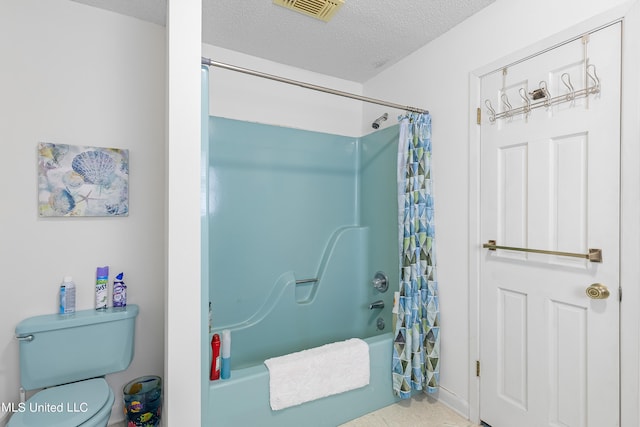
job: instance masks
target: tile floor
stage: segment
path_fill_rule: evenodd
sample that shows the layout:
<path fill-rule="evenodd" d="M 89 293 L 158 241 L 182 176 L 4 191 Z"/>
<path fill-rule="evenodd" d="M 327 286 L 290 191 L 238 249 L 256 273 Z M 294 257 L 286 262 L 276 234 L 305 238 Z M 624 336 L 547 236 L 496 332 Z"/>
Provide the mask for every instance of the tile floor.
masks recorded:
<path fill-rule="evenodd" d="M 340 427 L 476 427 L 471 421 L 465 419 L 457 413 L 445 405 L 430 397 L 425 395 L 417 395 L 409 400 L 400 402 L 381 409 L 341 425 Z"/>

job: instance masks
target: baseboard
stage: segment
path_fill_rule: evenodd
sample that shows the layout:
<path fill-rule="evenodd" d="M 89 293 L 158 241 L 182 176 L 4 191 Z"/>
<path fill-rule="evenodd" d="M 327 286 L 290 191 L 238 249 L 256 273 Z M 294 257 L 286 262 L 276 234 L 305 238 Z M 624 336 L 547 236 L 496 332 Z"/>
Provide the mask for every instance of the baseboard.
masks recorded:
<path fill-rule="evenodd" d="M 437 392 L 432 395 L 434 397 L 438 399 L 438 401 L 444 404 L 453 410 L 466 419 L 469 419 L 469 402 L 463 399 L 459 396 L 452 392 L 441 386 L 440 386 Z"/>

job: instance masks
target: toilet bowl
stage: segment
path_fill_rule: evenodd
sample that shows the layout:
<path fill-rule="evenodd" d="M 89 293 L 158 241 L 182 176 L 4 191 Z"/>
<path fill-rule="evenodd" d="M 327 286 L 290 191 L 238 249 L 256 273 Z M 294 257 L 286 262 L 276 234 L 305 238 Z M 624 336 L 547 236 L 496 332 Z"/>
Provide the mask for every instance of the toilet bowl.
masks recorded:
<path fill-rule="evenodd" d="M 9 422 L 8 427 L 31 427 L 35 426 L 62 427 L 80 426 L 87 427 L 102 427 L 107 425 L 111 413 L 111 409 L 114 402 L 114 394 L 104 379 L 97 378 L 64 385 L 48 388 L 37 393 L 25 402 L 12 417 Z"/>
<path fill-rule="evenodd" d="M 44 389 L 37 392 L 27 400 L 17 405 L 6 427 L 32 427 L 36 426 L 59 427 L 107 427 L 115 397 L 113 392 L 102 376 L 126 369 L 133 358 L 133 349 L 135 322 L 139 309 L 135 304 L 125 309 L 99 311 L 91 310 L 79 311 L 72 315 L 45 315 L 25 319 L 16 326 L 16 336 L 20 341 L 20 379 L 22 387 L 27 390 Z"/>

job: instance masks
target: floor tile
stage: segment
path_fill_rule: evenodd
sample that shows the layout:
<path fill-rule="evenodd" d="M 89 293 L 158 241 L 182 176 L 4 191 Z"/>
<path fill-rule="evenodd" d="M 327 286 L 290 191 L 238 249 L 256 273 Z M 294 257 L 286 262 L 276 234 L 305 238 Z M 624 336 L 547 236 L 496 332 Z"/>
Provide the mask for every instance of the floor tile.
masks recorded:
<path fill-rule="evenodd" d="M 445 405 L 428 396 L 418 395 L 412 398 L 381 409 L 341 425 L 340 427 L 474 427 L 475 425 Z"/>

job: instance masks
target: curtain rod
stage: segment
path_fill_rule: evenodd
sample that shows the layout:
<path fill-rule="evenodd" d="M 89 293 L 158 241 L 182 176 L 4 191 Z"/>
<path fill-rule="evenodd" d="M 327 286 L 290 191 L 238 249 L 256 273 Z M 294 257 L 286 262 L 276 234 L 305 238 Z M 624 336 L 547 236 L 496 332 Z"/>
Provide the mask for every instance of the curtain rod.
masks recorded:
<path fill-rule="evenodd" d="M 365 102 L 372 103 L 412 112 L 428 114 L 428 110 L 421 109 L 414 107 L 397 104 L 377 99 L 362 96 L 325 87 L 311 84 L 257 71 L 228 64 L 215 61 L 208 58 L 202 57 L 201 63 L 208 66 L 212 66 L 268 79 L 301 87 L 322 92 L 324 92 Z"/>

